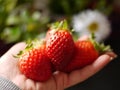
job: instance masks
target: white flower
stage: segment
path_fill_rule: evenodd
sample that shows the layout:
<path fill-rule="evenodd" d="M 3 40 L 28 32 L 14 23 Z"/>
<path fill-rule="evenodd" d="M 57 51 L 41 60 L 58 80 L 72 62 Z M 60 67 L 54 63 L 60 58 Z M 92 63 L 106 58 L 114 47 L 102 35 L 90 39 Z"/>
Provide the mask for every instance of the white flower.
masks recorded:
<path fill-rule="evenodd" d="M 93 11 L 92 10 L 88 10 L 86 11 L 85 11 L 76 15 L 73 16 L 72 21 L 73 28 L 80 36 L 85 35 L 90 35 L 91 32 L 94 32 L 96 37 L 97 42 L 98 41 L 102 41 L 107 38 L 110 34 L 111 33 L 111 29 L 110 24 L 106 16 L 98 11 L 97 10 Z"/>

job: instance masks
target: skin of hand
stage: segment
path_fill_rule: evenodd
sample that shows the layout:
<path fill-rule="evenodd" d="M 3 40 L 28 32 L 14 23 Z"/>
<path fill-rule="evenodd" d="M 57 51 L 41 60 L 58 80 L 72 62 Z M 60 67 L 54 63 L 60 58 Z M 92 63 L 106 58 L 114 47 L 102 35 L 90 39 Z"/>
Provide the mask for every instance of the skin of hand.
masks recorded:
<path fill-rule="evenodd" d="M 87 66 L 82 69 L 78 70 L 76 70 L 68 74 L 62 72 L 56 71 L 48 81 L 44 82 L 37 82 L 30 79 L 26 77 L 19 71 L 18 66 L 18 62 L 17 58 L 14 58 L 13 55 L 16 55 L 19 51 L 24 49 L 26 45 L 24 44 L 26 43 L 19 43 L 15 45 L 3 55 L 0 59 L 0 76 L 2 76 L 10 80 L 23 90 L 63 90 L 74 85 L 83 81 L 89 78 L 93 75 L 99 71 L 105 66 L 112 60 L 117 56 L 112 52 L 109 52 L 105 54 L 98 57 L 97 60 L 90 65 Z"/>

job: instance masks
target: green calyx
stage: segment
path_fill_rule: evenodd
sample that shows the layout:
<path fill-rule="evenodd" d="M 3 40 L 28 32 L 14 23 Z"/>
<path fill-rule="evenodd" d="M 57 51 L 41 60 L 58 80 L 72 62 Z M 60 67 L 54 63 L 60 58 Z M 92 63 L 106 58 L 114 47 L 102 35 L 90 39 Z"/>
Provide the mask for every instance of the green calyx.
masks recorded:
<path fill-rule="evenodd" d="M 41 47 L 41 44 L 42 46 L 45 42 L 46 41 L 42 39 L 40 40 L 37 39 L 33 40 L 32 41 L 30 40 L 26 41 L 26 46 L 24 50 L 18 51 L 20 52 L 16 55 L 13 56 L 17 58 L 18 58 L 23 54 L 28 51 L 34 48 L 39 49 L 37 48 Z"/>
<path fill-rule="evenodd" d="M 33 48 L 37 48 L 41 47 L 41 45 L 45 44 L 45 40 L 43 39 L 38 40 L 40 39 L 33 39 L 35 40 L 30 41 L 32 40 L 28 40 L 26 43 L 27 45 L 25 49 L 28 50 L 32 49 Z"/>
<path fill-rule="evenodd" d="M 111 45 L 105 45 L 104 43 L 100 43 L 96 41 L 95 42 L 95 37 L 94 33 L 91 33 L 90 40 L 93 44 L 96 50 L 101 54 L 106 53 L 104 52 L 112 51 L 111 47 L 109 46 Z"/>
<path fill-rule="evenodd" d="M 68 30 L 69 28 L 68 29 L 68 24 L 66 20 L 63 20 L 59 22 L 56 22 L 50 25 L 50 29 L 61 30 Z"/>

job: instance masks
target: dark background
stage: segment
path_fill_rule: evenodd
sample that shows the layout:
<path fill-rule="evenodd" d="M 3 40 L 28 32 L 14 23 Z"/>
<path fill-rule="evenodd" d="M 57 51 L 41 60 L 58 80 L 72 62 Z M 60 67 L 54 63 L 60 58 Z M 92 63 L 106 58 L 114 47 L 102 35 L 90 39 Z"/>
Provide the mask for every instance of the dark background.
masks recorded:
<path fill-rule="evenodd" d="M 107 44 L 111 45 L 111 46 L 116 54 L 119 56 L 111 62 L 106 66 L 99 72 L 90 78 L 85 81 L 70 88 L 66 89 L 67 90 L 120 90 L 120 55 L 119 57 L 120 53 L 120 12 L 120 8 L 114 11 L 113 12 L 110 16 L 109 19 L 111 23 L 112 32 L 110 36 L 106 39 L 105 44 Z M 4 42 L 0 41 L 0 56 L 1 56 L 15 43 L 9 44 L 6 45 Z"/>

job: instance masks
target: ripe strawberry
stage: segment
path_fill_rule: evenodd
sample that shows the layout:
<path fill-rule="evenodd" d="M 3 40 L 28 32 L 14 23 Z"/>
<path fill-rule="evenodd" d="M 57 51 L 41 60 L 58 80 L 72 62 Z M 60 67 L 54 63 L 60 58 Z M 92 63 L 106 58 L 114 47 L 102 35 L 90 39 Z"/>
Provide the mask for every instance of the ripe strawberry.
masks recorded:
<path fill-rule="evenodd" d="M 29 44 L 28 45 L 24 51 L 23 50 L 21 55 L 19 55 L 19 61 L 18 65 L 19 63 L 19 68 L 22 73 L 27 77 L 34 80 L 39 81 L 44 81 L 48 80 L 51 76 L 52 73 L 51 68 L 51 63 L 49 59 L 46 54 L 45 49 L 46 49 L 45 42 L 44 44 L 38 41 L 34 41 L 36 42 L 33 42 Z"/>
<path fill-rule="evenodd" d="M 49 28 L 51 29 L 47 32 L 46 39 L 46 49 L 48 57 L 51 58 L 51 61 L 53 65 L 56 70 L 60 70 L 60 71 L 69 63 L 73 56 L 75 48 L 75 45 L 71 34 L 68 29 L 68 27 L 66 21 L 60 21 L 62 22 L 58 22 L 52 25 L 53 26 Z"/>
<path fill-rule="evenodd" d="M 76 53 L 74 58 L 73 59 L 67 66 L 64 70 L 64 72 L 70 72 L 77 69 L 83 68 L 85 66 L 90 64 L 97 59 L 100 54 L 108 50 L 110 50 L 109 46 L 106 47 L 102 44 L 98 44 L 96 41 L 92 40 L 84 40 L 80 41 L 80 40 L 76 42 L 75 41 L 76 49 Z"/>

